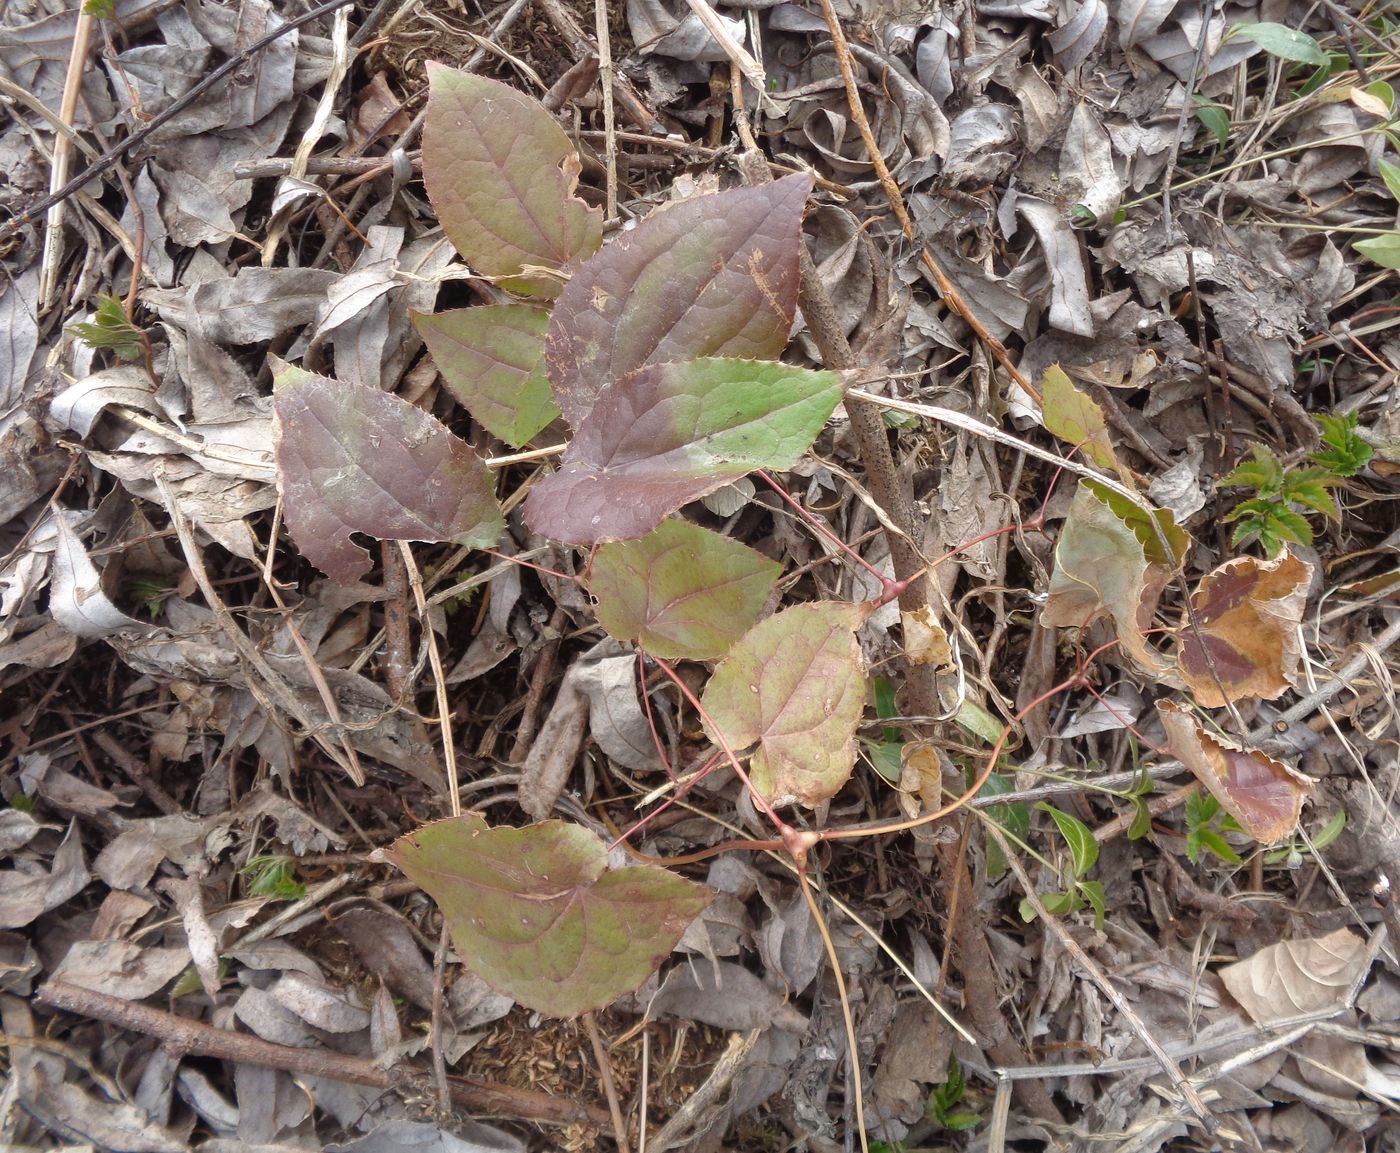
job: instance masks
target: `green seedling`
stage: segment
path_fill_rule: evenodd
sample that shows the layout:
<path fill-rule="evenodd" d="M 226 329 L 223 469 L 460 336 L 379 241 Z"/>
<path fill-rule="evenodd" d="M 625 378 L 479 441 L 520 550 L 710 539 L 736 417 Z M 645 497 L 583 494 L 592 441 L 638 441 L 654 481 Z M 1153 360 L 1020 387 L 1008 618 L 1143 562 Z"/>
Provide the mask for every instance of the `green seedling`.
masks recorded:
<path fill-rule="evenodd" d="M 1091 907 L 1095 915 L 1095 928 L 1102 928 L 1106 912 L 1106 896 L 1102 883 L 1084 879 L 1098 861 L 1099 847 L 1091 831 L 1082 821 L 1042 801 L 1035 808 L 1050 815 L 1070 852 L 1070 875 L 1061 877 L 1065 887 L 1062 891 L 1040 895 L 1040 900 L 1048 912 L 1055 915 L 1066 915 Z M 1028 923 L 1038 914 L 1030 899 L 1022 899 L 1019 908 L 1021 918 Z"/>
<path fill-rule="evenodd" d="M 246 888 L 249 896 L 285 900 L 301 900 L 306 894 L 305 884 L 297 879 L 294 862 L 290 858 L 269 854 L 252 857 L 239 871 L 245 879 Z"/>
<path fill-rule="evenodd" d="M 135 362 L 144 358 L 146 346 L 144 333 L 128 319 L 121 297 L 104 293 L 99 298 L 93 321 L 73 323 L 66 330 L 94 349 L 110 351 L 121 362 Z"/>
<path fill-rule="evenodd" d="M 1223 813 L 1221 804 L 1214 796 L 1206 792 L 1197 792 L 1188 798 L 1185 807 L 1185 817 L 1187 828 L 1187 854 L 1192 863 L 1199 863 L 1203 853 L 1209 853 L 1232 865 L 1239 865 L 1242 859 L 1225 838 L 1224 833 L 1228 831 L 1238 831 L 1239 825 L 1227 814 Z"/>

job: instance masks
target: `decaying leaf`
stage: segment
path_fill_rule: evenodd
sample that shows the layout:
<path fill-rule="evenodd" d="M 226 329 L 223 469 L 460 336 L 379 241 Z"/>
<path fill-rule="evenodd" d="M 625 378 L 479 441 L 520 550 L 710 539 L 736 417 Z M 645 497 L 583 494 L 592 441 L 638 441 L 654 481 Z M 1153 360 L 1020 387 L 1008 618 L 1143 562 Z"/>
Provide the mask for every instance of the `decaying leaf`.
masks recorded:
<path fill-rule="evenodd" d="M 603 842 L 582 826 L 553 821 L 521 828 L 489 828 L 480 816 L 472 814 L 427 825 L 395 842 L 385 855 L 436 900 L 448 922 L 455 947 L 469 968 L 523 1005 L 553 1016 L 571 1016 L 603 1006 L 640 985 L 655 970 L 710 899 L 706 889 L 661 868 L 645 866 L 609 870 Z"/>
<path fill-rule="evenodd" d="M 727 746 L 736 753 L 755 745 L 748 773 L 755 788 L 772 804 L 800 803 L 811 808 L 834 795 L 849 778 L 855 761 L 854 735 L 866 700 L 866 674 L 856 631 L 869 614 L 872 605 L 819 602 L 794 606 L 757 624 L 732 648 L 709 682 L 701 700 L 707 714 L 706 730 L 714 741 L 721 733 Z"/>
<path fill-rule="evenodd" d="M 1094 400 L 1076 386 L 1065 371 L 1057 364 L 1046 369 L 1042 384 L 1042 402 L 1045 428 L 1070 446 L 1077 447 L 1083 455 L 1101 468 L 1116 473 L 1120 468 L 1101 408 Z"/>
<path fill-rule="evenodd" d="M 617 639 L 637 642 L 645 649 L 667 659 L 707 660 L 721 657 L 756 620 L 782 568 L 739 542 L 683 520 L 669 519 L 640 539 L 602 545 L 594 558 L 589 589 L 597 599 L 598 621 Z"/>
<path fill-rule="evenodd" d="M 548 299 L 559 292 L 559 277 L 547 274 L 596 249 L 601 241 L 601 213 L 573 195 L 581 165 L 571 143 L 541 104 L 505 84 L 429 62 L 430 95 L 424 130 L 424 179 L 428 195 L 451 242 L 478 273 L 498 279 L 510 290 Z"/>
<path fill-rule="evenodd" d="M 1246 556 L 1229 560 L 1204 577 L 1191 597 L 1194 620 L 1183 618 L 1177 645 L 1177 667 L 1200 706 L 1210 709 L 1247 698 L 1274 699 L 1295 684 L 1300 654 L 1298 632 L 1313 572 L 1312 565 L 1287 549 L 1270 562 Z"/>
<path fill-rule="evenodd" d="M 1168 748 L 1200 780 L 1249 836 L 1266 845 L 1290 836 L 1298 822 L 1303 802 L 1312 789 L 1312 779 L 1257 749 L 1246 748 L 1225 737 L 1206 730 L 1185 707 L 1166 699 L 1156 705 L 1167 735 Z"/>
<path fill-rule="evenodd" d="M 532 530 L 566 543 L 588 546 L 611 540 L 627 540 L 647 534 L 674 510 L 758 468 L 788 469 L 812 443 L 841 397 L 841 381 L 835 374 L 795 368 L 779 363 L 714 358 L 647 366 L 607 385 L 580 425 L 558 471 L 535 485 L 525 503 L 525 517 Z"/>
<path fill-rule="evenodd" d="M 355 531 L 382 539 L 455 542 L 484 548 L 495 544 L 504 528 L 489 472 L 471 449 L 431 415 L 391 394 L 286 367 L 277 375 L 274 405 L 279 433 L 277 448 L 278 486 L 284 502 L 287 525 L 304 557 L 342 584 L 351 584 L 372 568 L 368 553 L 351 539 Z"/>
<path fill-rule="evenodd" d="M 415 314 L 414 321 L 444 379 L 458 401 L 491 433 L 517 448 L 530 440 L 558 416 L 543 369 L 543 342 L 549 314 L 545 309 L 524 305 L 490 305 L 431 314 Z"/>
<path fill-rule="evenodd" d="M 1123 648 L 1146 670 L 1159 677 L 1169 676 L 1170 667 L 1143 635 L 1152 625 L 1158 598 L 1186 549 L 1190 538 L 1167 511 L 1157 509 L 1152 517 L 1132 503 L 1092 480 L 1080 482 L 1055 552 L 1056 563 L 1041 620 L 1046 626 L 1083 627 L 1106 611 L 1113 619 Z"/>
<path fill-rule="evenodd" d="M 779 355 L 787 341 L 797 299 L 799 230 L 812 179 L 804 174 L 787 177 L 762 188 L 742 188 L 689 200 L 652 214 L 633 230 L 620 236 L 576 271 L 556 301 L 546 339 L 546 363 L 557 403 L 572 426 L 580 427 L 607 384 L 644 366 L 707 357 L 770 359 Z"/>
<path fill-rule="evenodd" d="M 1218 973 L 1227 989 L 1255 1022 L 1261 1024 L 1344 1006 L 1351 987 L 1364 972 L 1368 950 L 1365 939 L 1346 929 L 1339 929 L 1321 938 L 1283 941 L 1263 948 L 1248 958 L 1222 968 Z"/>

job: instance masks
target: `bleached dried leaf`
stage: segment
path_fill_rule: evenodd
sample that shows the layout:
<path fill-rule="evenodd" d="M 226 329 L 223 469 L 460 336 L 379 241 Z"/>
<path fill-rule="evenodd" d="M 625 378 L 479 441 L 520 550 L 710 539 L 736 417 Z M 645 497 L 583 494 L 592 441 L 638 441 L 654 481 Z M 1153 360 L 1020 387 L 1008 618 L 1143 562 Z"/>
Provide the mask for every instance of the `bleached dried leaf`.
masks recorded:
<path fill-rule="evenodd" d="M 74 942 L 53 975 L 54 979 L 126 1000 L 140 1000 L 155 994 L 181 974 L 190 965 L 190 951 L 184 948 L 142 947 L 134 942 L 123 940 L 91 940 Z"/>
<path fill-rule="evenodd" d="M 1262 1025 L 1280 1019 L 1342 1007 L 1351 988 L 1363 972 L 1368 951 L 1365 939 L 1348 930 L 1342 928 L 1321 938 L 1288 940 L 1264 947 L 1250 957 L 1221 969 L 1219 974 L 1226 987 L 1254 1021 Z"/>

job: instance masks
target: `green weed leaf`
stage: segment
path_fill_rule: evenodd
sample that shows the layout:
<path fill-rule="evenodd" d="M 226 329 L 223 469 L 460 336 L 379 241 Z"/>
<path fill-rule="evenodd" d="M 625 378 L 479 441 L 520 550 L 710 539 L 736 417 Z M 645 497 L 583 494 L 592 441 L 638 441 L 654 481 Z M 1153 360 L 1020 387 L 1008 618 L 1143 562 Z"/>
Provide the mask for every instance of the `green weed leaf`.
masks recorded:
<path fill-rule="evenodd" d="M 1079 819 L 1045 802 L 1039 802 L 1035 808 L 1051 816 L 1070 850 L 1073 874 L 1076 879 L 1083 878 L 1096 864 L 1099 854 L 1099 846 L 1090 829 Z"/>
<path fill-rule="evenodd" d="M 1283 60 L 1323 67 L 1328 65 L 1329 57 L 1313 37 L 1299 30 L 1280 23 L 1268 22 L 1236 25 L 1230 30 L 1230 34 L 1241 36 L 1254 41 L 1267 53 Z"/>
<path fill-rule="evenodd" d="M 552 1016 L 566 1017 L 602 1007 L 639 986 L 653 972 L 712 898 L 706 889 L 657 866 L 640 866 L 609 870 L 604 842 L 584 827 L 555 820 L 522 828 L 489 828 L 480 816 L 473 814 L 429 824 L 395 842 L 384 855 L 439 903 L 456 949 L 473 973 L 527 1007 Z"/>
<path fill-rule="evenodd" d="M 145 352 L 145 342 L 140 329 L 133 325 L 127 317 L 122 299 L 115 295 L 103 294 L 99 296 L 93 322 L 80 322 L 70 325 L 67 330 L 94 349 L 111 351 L 121 362 L 132 362 L 143 359 Z"/>
<path fill-rule="evenodd" d="M 1091 397 L 1077 387 L 1057 363 L 1046 369 L 1042 384 L 1042 407 L 1046 429 L 1066 443 L 1079 449 L 1083 455 L 1105 471 L 1117 472 L 1120 468 L 1101 408 Z"/>
<path fill-rule="evenodd" d="M 1400 268 L 1400 232 L 1391 232 L 1354 242 L 1352 248 L 1382 268 L 1395 269 Z"/>

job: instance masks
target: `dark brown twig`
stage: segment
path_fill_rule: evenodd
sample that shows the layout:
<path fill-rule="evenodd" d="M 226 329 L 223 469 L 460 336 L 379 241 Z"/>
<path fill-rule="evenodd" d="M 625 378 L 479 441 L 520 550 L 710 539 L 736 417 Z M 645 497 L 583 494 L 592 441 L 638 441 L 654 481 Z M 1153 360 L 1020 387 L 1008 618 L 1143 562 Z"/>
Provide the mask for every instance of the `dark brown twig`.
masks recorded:
<path fill-rule="evenodd" d="M 250 1035 L 216 1028 L 170 1013 L 59 981 L 49 981 L 35 996 L 41 1004 L 154 1037 L 183 1054 L 244 1062 L 280 1070 L 389 1090 L 408 1081 L 412 1073 L 383 1070 L 372 1059 L 350 1056 L 321 1049 L 303 1049 L 272 1043 Z M 475 1114 L 500 1115 L 553 1124 L 578 1124 L 603 1132 L 611 1127 L 606 1111 L 544 1093 L 465 1078 L 449 1078 L 453 1102 Z"/>

